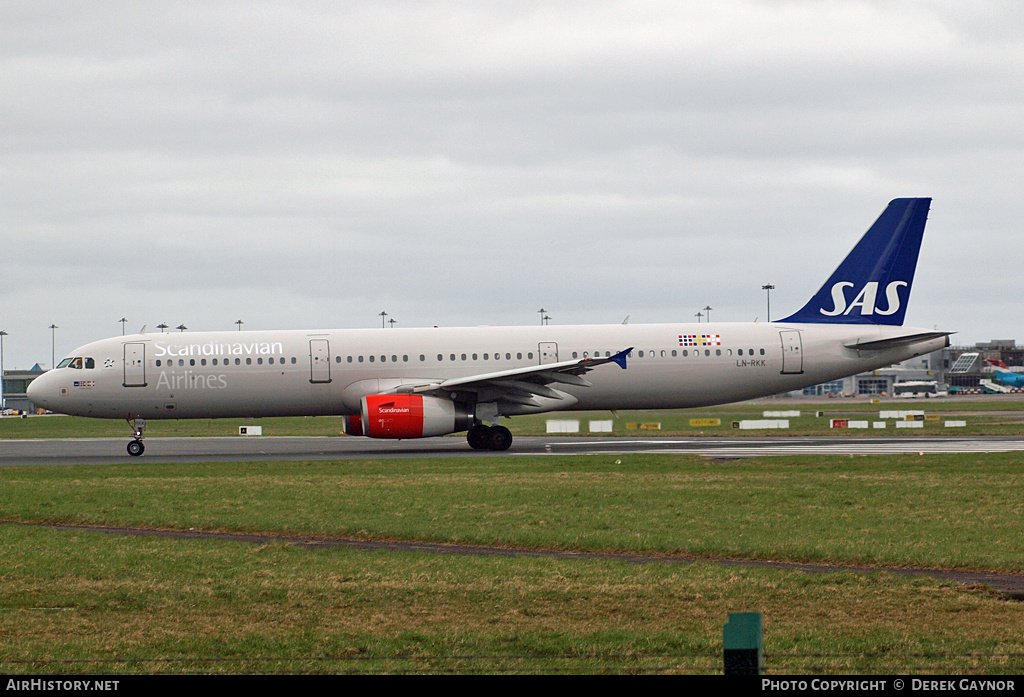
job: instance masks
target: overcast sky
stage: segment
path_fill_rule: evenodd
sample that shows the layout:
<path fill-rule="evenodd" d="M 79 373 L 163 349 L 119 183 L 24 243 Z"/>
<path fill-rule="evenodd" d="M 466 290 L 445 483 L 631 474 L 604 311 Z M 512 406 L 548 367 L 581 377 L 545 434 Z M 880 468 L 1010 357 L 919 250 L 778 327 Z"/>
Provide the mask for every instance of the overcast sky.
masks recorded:
<path fill-rule="evenodd" d="M 766 319 L 764 284 L 773 283 L 772 315 L 779 318 L 803 305 L 893 197 L 934 197 L 906 323 L 959 332 L 954 343 L 1023 337 L 1020 280 L 1024 271 L 1024 3 L 944 0 L 817 0 L 414 2 L 148 2 L 3 0 L 0 13 L 0 322 L 7 369 L 50 362 L 52 323 L 58 359 L 82 343 L 128 331 L 183 323 L 192 330 L 298 328 L 380 327 L 382 310 L 399 326 L 537 324 L 541 307 L 559 324 L 688 321 L 709 305 L 713 322 Z"/>

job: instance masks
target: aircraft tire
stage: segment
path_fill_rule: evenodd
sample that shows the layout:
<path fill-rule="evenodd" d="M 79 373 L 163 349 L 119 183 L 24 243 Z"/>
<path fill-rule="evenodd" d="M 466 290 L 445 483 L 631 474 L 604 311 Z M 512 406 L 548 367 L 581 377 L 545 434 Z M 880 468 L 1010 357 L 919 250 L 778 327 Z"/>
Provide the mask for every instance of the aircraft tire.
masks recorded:
<path fill-rule="evenodd" d="M 140 456 L 144 453 L 145 447 L 141 440 L 133 440 L 128 443 L 127 447 L 127 451 L 130 456 L 136 457 Z"/>
<path fill-rule="evenodd" d="M 479 424 L 470 428 L 467 434 L 467 441 L 471 448 L 476 449 L 490 449 L 490 427 Z"/>
<path fill-rule="evenodd" d="M 513 438 L 511 432 L 506 428 L 502 426 L 497 426 L 490 429 L 489 438 L 489 448 L 493 451 L 504 451 L 509 449 L 512 443 Z"/>

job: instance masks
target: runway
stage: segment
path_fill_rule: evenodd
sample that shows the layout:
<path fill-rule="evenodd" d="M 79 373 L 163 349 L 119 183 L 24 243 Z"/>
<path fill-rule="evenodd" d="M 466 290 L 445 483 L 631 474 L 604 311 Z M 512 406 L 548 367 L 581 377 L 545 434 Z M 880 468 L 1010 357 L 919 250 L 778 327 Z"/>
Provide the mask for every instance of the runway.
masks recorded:
<path fill-rule="evenodd" d="M 133 458 L 126 454 L 127 438 L 10 440 L 0 441 L 0 466 L 136 464 L 148 463 L 188 463 L 212 461 L 287 461 L 373 458 L 377 459 L 419 457 L 557 456 L 589 454 L 672 453 L 697 455 L 718 459 L 799 455 L 858 455 L 916 453 L 974 453 L 1024 451 L 1024 436 L 928 437 L 805 437 L 689 438 L 652 437 L 638 438 L 609 437 L 517 436 L 511 449 L 502 453 L 471 450 L 463 437 L 442 437 L 403 441 L 389 441 L 352 437 L 235 437 L 148 438 L 144 456 Z"/>

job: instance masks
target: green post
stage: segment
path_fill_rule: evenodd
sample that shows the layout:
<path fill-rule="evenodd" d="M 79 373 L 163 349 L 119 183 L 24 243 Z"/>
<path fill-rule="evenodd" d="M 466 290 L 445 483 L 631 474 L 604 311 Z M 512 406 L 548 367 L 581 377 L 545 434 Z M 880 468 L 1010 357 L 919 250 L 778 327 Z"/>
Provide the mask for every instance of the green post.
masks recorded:
<path fill-rule="evenodd" d="M 761 613 L 730 613 L 723 632 L 723 647 L 724 675 L 760 675 L 763 668 L 763 626 Z"/>

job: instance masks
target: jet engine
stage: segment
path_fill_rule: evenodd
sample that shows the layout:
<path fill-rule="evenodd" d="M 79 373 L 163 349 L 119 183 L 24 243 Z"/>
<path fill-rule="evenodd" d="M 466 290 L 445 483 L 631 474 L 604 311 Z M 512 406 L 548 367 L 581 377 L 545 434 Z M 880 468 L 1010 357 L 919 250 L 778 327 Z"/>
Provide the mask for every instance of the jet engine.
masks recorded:
<path fill-rule="evenodd" d="M 378 395 L 367 395 L 361 399 L 361 423 L 363 434 L 375 438 L 406 439 L 444 435 L 468 429 L 473 423 L 473 410 L 470 404 L 435 397 L 403 394 Z"/>
<path fill-rule="evenodd" d="M 345 435 L 356 436 L 363 436 L 364 434 L 362 423 L 362 419 L 360 415 L 343 416 L 344 428 Z"/>

